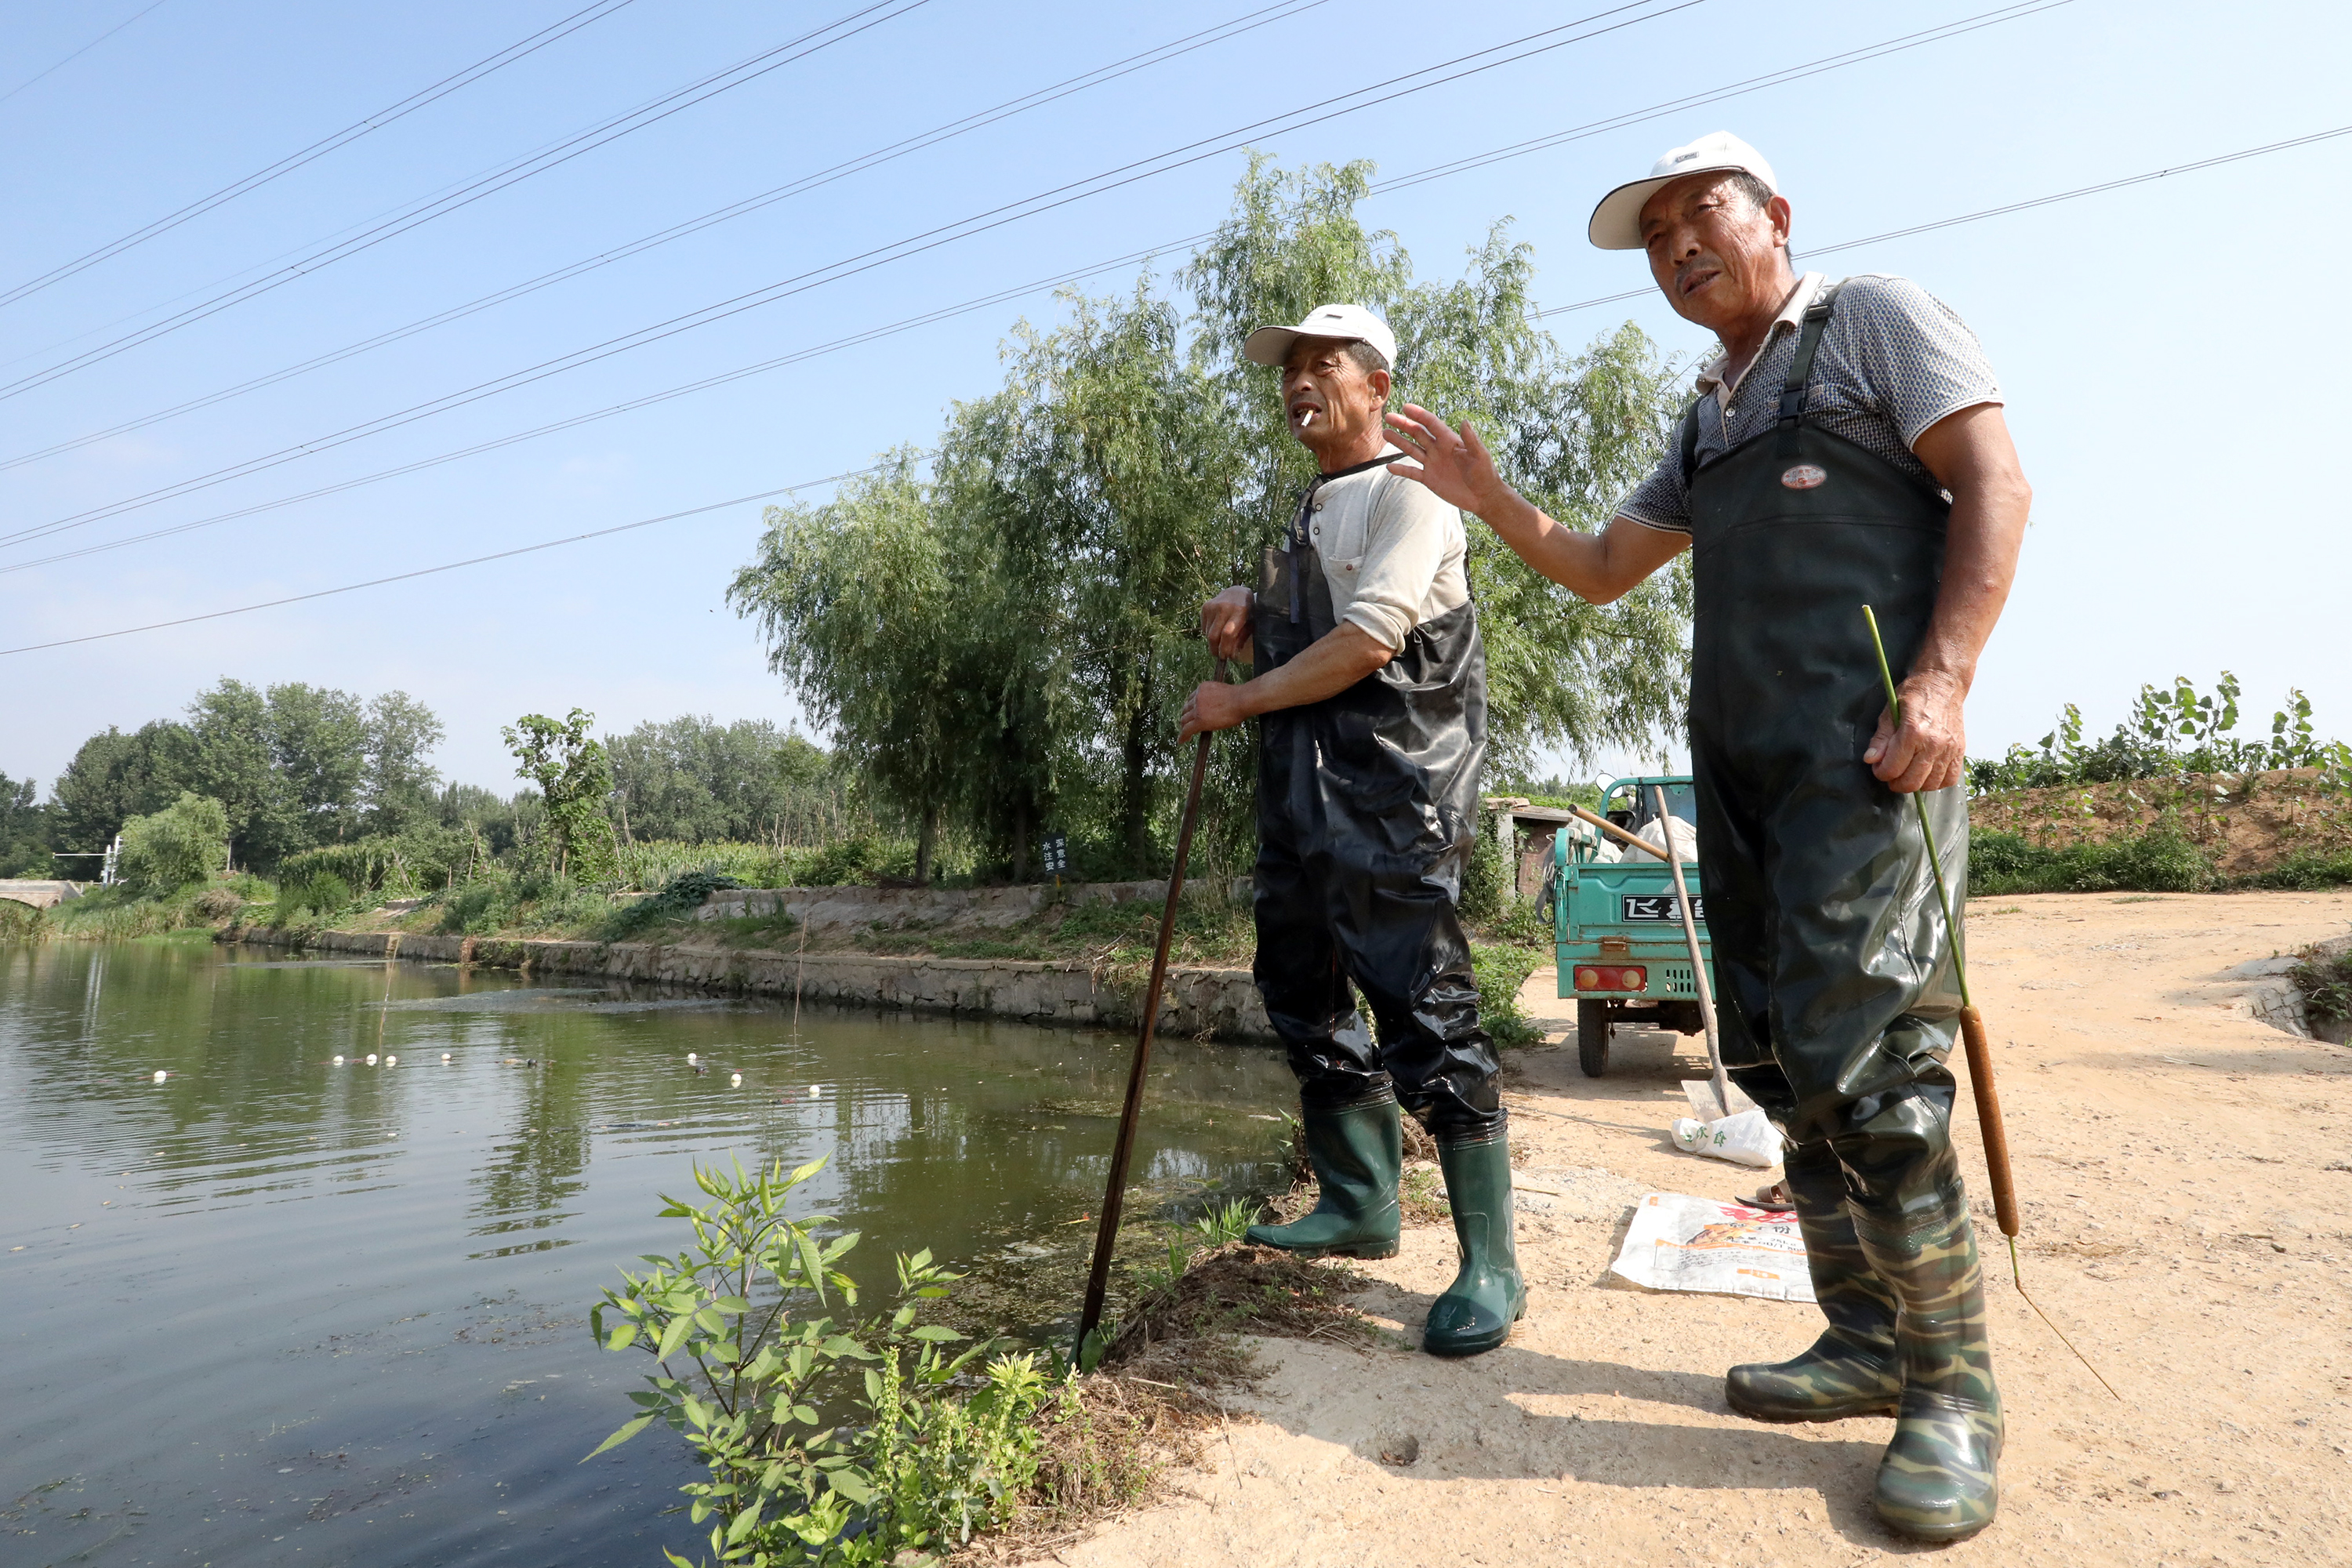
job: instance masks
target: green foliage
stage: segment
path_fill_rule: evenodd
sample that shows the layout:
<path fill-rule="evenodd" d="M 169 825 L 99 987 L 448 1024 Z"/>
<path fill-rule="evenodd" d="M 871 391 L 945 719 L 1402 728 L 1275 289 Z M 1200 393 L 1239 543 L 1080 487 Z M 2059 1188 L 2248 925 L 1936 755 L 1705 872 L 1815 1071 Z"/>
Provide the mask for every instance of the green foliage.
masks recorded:
<path fill-rule="evenodd" d="M 207 881 L 215 870 L 224 869 L 228 851 L 229 828 L 226 809 L 216 800 L 184 791 L 174 804 L 162 812 L 129 819 L 121 827 L 122 844 L 120 868 L 124 881 L 135 891 L 152 897 L 164 896 Z"/>
<path fill-rule="evenodd" d="M 609 941 L 625 940 L 657 923 L 689 917 L 715 892 L 743 886 L 740 879 L 707 867 L 678 872 L 661 886 L 658 890 L 623 908 L 613 916 L 602 935 Z"/>
<path fill-rule="evenodd" d="M 484 846 L 467 830 L 421 821 L 394 835 L 373 835 L 286 857 L 278 868 L 281 883 L 303 882 L 320 875 L 331 875 L 358 891 L 395 898 L 446 888 L 468 878 L 489 859 Z"/>
<path fill-rule="evenodd" d="M 37 803 L 38 786 L 33 780 L 15 781 L 0 773 L 0 878 L 96 879 L 84 874 L 94 862 L 61 861 L 52 858 L 52 812 Z"/>
<path fill-rule="evenodd" d="M 2314 1020 L 2327 1023 L 2352 1021 L 2352 952 L 2328 954 L 2315 947 L 2298 954 L 2300 961 L 2288 976 L 2304 994 L 2307 1013 Z"/>
<path fill-rule="evenodd" d="M 615 804 L 631 837 L 693 842 L 764 839 L 772 845 L 817 845 L 873 828 L 864 811 L 850 798 L 847 779 L 830 756 L 803 737 L 781 731 L 771 721 L 748 720 L 724 725 L 690 715 L 665 722 L 646 721 L 627 733 L 606 741 L 619 796 Z"/>
<path fill-rule="evenodd" d="M 2213 887 L 2218 879 L 2211 861 L 2168 820 L 2141 835 L 2055 849 L 2040 847 L 2011 833 L 1978 832 L 1969 837 L 1969 890 L 1982 895 L 2063 891 L 2202 891 Z"/>
<path fill-rule="evenodd" d="M 157 720 L 129 735 L 110 728 L 85 742 L 54 787 L 59 848 L 100 849 L 130 817 L 163 809 L 185 790 L 222 803 L 237 859 L 272 868 L 287 855 L 367 832 L 392 833 L 429 816 L 437 776 L 422 759 L 442 738 L 442 725 L 430 710 L 397 690 L 368 700 L 344 691 L 289 682 L 263 690 L 226 678 L 193 699 L 185 723 Z"/>
<path fill-rule="evenodd" d="M 609 761 L 603 744 L 588 733 L 594 715 L 575 707 L 562 721 L 540 714 L 527 714 L 501 731 L 502 739 L 519 761 L 518 774 L 539 784 L 544 807 L 549 871 L 559 879 L 590 883 L 609 880 L 617 873 L 617 842 L 604 806 L 614 786 Z"/>
<path fill-rule="evenodd" d="M 1069 1385 L 1051 1383 L 1030 1356 L 1000 1356 L 978 1367 L 983 1346 L 951 1349 L 963 1336 L 918 1321 L 922 1303 L 944 1297 L 951 1278 L 924 1252 L 898 1258 L 898 1305 L 887 1314 L 833 1317 L 857 1308 L 856 1286 L 837 1264 L 859 1241 L 856 1233 L 825 1237 L 826 1217 L 788 1218 L 790 1196 L 823 1166 L 820 1160 L 786 1175 L 781 1163 L 750 1173 L 695 1169 L 701 1205 L 667 1198 L 663 1216 L 688 1220 L 694 1242 L 672 1258 L 647 1256 L 648 1272 L 630 1274 L 591 1311 L 591 1330 L 606 1351 L 643 1350 L 658 1363 L 632 1398 L 640 1411 L 595 1450 L 603 1454 L 659 1420 L 686 1439 L 710 1475 L 684 1488 L 694 1524 L 709 1521 L 709 1561 L 756 1568 L 789 1564 L 877 1564 L 950 1552 L 1007 1515 L 1037 1470 L 1042 1417 L 1072 1409 Z"/>
<path fill-rule="evenodd" d="M 2131 718 L 2105 741 L 2085 745 L 2080 709 L 2066 703 L 2053 730 L 2032 749 L 2015 743 L 2000 761 L 1974 760 L 1968 766 L 1972 793 L 2084 784 L 2211 773 L 2235 773 L 2307 767 L 2320 768 L 2323 780 L 2337 789 L 2352 789 L 2352 745 L 2316 739 L 2309 699 L 2298 689 L 2289 689 L 2283 707 L 2273 713 L 2267 741 L 2236 737 L 2242 689 L 2235 675 L 2224 670 L 2211 693 L 2200 693 L 2186 677 L 2177 677 L 2170 689 L 2144 684 Z"/>
<path fill-rule="evenodd" d="M 1148 274 L 1124 295 L 1065 297 L 1059 326 L 1015 329 L 1003 389 L 955 410 L 928 466 L 905 448 L 826 506 L 774 508 L 755 560 L 737 575 L 730 600 L 766 635 L 772 658 L 881 804 L 917 829 L 919 877 L 943 835 L 960 834 L 979 862 L 1024 878 L 1038 835 L 1064 831 L 1091 879 L 1163 874 L 1190 749 L 1174 744 L 1175 714 L 1212 667 L 1196 632 L 1200 602 L 1234 581 L 1254 581 L 1261 547 L 1276 540 L 1313 464 L 1284 426 L 1273 373 L 1241 359 L 1245 333 L 1337 299 L 1382 310 L 1398 333 L 1400 394 L 1478 424 L 1509 476 L 1564 524 L 1593 529 L 1655 458 L 1674 411 L 1670 371 L 1630 326 L 1572 355 L 1539 329 L 1528 252 L 1496 226 L 1457 282 L 1420 281 L 1393 236 L 1367 230 L 1356 216 L 1370 165 L 1280 172 L 1260 159 L 1238 185 L 1228 221 L 1170 280 L 1191 299 L 1160 294 Z M 1540 749 L 1643 743 L 1679 721 L 1686 682 L 1687 568 L 1678 564 L 1609 607 L 1588 605 L 1526 568 L 1484 528 L 1472 527 L 1470 571 L 1487 645 L 1491 746 L 1499 766 L 1518 766 Z M 1245 731 L 1214 745 L 1194 874 L 1237 872 L 1248 861 L 1254 755 Z"/>
<path fill-rule="evenodd" d="M 2247 885 L 2257 888 L 2293 890 L 2315 890 L 2326 888 L 2352 885 L 2352 849 L 2333 854 L 2305 850 L 2291 855 L 2274 866 L 2246 879 Z"/>
<path fill-rule="evenodd" d="M 1471 945 L 1474 973 L 1479 994 L 1480 1019 L 1499 1048 L 1523 1047 L 1540 1043 L 1543 1037 L 1518 1005 L 1517 993 L 1529 975 L 1548 957 L 1545 948 L 1475 942 Z"/>
<path fill-rule="evenodd" d="M 1463 920 L 1475 923 L 1490 922 L 1503 911 L 1506 893 L 1514 886 L 1515 870 L 1489 823 L 1483 818 L 1474 838 L 1469 861 L 1463 874 L 1458 907 Z"/>
<path fill-rule="evenodd" d="M 355 908 L 360 900 L 350 883 L 331 871 L 314 870 L 303 876 L 285 878 L 280 883 L 271 923 L 280 928 L 326 920 Z"/>

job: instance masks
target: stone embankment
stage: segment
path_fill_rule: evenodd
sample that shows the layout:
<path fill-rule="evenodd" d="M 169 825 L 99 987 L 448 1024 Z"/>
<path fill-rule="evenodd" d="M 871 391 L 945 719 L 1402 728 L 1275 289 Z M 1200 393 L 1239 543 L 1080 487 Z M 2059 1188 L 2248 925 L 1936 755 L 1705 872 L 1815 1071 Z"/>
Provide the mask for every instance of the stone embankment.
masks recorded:
<path fill-rule="evenodd" d="M 746 950 L 696 941 L 659 943 L 424 935 L 378 931 L 285 933 L 247 927 L 229 939 L 322 952 L 514 969 L 527 974 L 577 976 L 681 986 L 891 1010 L 1005 1017 L 1041 1025 L 1131 1027 L 1137 1023 L 1148 976 L 1137 966 L 815 951 Z M 1054 898 L 1055 889 L 1024 888 L 962 890 L 826 888 L 731 890 L 715 896 L 697 914 L 709 921 L 790 912 L 819 943 L 855 931 L 923 931 L 947 936 L 1006 927 L 1034 916 Z M 1158 1026 L 1164 1035 L 1255 1042 L 1273 1040 L 1260 998 L 1246 969 L 1176 966 L 1170 971 Z M 1060 892 L 1070 902 L 1119 902 L 1164 897 L 1164 882 L 1074 886 Z"/>

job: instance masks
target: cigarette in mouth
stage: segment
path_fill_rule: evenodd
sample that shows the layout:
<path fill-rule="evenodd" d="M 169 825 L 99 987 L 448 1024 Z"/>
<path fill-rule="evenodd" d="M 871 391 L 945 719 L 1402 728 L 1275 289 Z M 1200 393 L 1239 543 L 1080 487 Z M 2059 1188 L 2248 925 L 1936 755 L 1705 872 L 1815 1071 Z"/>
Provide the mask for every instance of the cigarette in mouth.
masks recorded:
<path fill-rule="evenodd" d="M 1317 411 L 1311 407 L 1301 410 L 1299 417 L 1301 425 L 1312 423 Z"/>

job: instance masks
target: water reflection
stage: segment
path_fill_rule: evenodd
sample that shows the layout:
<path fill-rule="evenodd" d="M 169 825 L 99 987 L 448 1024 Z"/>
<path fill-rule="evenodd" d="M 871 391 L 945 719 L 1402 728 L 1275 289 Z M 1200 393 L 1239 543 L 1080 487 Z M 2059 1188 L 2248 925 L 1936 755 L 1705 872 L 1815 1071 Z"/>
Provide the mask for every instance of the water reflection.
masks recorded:
<path fill-rule="evenodd" d="M 788 1008 L 640 988 L 538 986 L 496 973 L 155 942 L 0 950 L 0 1174 L 12 1199 L 0 1224 L 0 1307 L 18 1336 L 0 1384 L 14 1440 L 0 1456 L 0 1560 L 115 1562 L 646 1563 L 686 1531 L 662 1515 L 686 1467 L 669 1447 L 644 1440 L 584 1467 L 574 1462 L 616 1424 L 633 1367 L 593 1350 L 580 1321 L 616 1267 L 679 1244 L 658 1195 L 690 1194 L 693 1160 L 829 1160 L 812 1205 L 866 1235 L 852 1272 L 879 1285 L 895 1249 L 980 1262 L 1030 1248 L 1066 1255 L 1100 1196 L 1126 1041 L 1012 1026 L 804 1012 L 794 1034 Z M 1271 1179 L 1272 1111 L 1293 1093 L 1272 1053 L 1171 1042 L 1163 1047 L 1137 1159 L 1138 1183 L 1169 1200 Z M 1030 1289 L 984 1299 L 1010 1318 L 1054 1314 Z"/>

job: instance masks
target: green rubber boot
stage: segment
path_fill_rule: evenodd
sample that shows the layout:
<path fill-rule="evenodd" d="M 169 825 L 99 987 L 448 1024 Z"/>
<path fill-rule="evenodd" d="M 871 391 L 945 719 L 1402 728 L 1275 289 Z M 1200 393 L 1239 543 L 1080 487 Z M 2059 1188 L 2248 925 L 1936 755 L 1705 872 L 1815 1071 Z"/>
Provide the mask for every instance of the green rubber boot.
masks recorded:
<path fill-rule="evenodd" d="M 1440 1139 L 1440 1162 L 1461 1253 L 1461 1267 L 1454 1282 L 1431 1308 L 1424 1329 L 1423 1350 L 1437 1356 L 1463 1356 L 1485 1352 L 1502 1344 L 1526 1309 L 1526 1289 L 1516 1258 L 1511 1176 L 1507 1133 L 1499 1127 L 1491 1133 L 1466 1139 Z"/>
<path fill-rule="evenodd" d="M 1932 1542 L 1965 1539 L 1992 1522 L 1998 1505 L 1997 1465 L 2003 1436 L 2002 1412 L 1990 1368 L 1982 1273 L 1964 1196 L 1957 1184 L 1943 1192 L 1938 1208 L 1923 1215 L 1915 1210 L 1908 1227 L 1878 1225 L 1875 1215 L 1858 1215 L 1860 1241 L 1876 1273 L 1891 1286 L 1901 1307 L 1895 1337 L 1905 1375 L 1896 1428 L 1877 1474 L 1874 1504 L 1881 1519 L 1898 1533 Z"/>
<path fill-rule="evenodd" d="M 1860 1415 L 1895 1415 L 1905 1383 L 1895 1341 L 1897 1305 L 1892 1289 L 1871 1269 L 1849 1211 L 1844 1181 L 1830 1146 L 1823 1142 L 1789 1150 L 1784 1178 L 1794 1201 L 1818 1304 L 1830 1325 L 1809 1350 L 1785 1363 L 1735 1365 L 1726 1376 L 1726 1399 L 1735 1413 L 1770 1422 L 1823 1422 Z"/>
<path fill-rule="evenodd" d="M 1275 1247 L 1304 1257 L 1342 1256 L 1364 1258 L 1389 1258 L 1398 1253 L 1401 1221 L 1398 1190 L 1402 1160 L 1401 1112 L 1392 1092 L 1384 1089 L 1376 1096 L 1337 1110 L 1302 1110 L 1305 1148 L 1321 1191 L 1313 1211 L 1286 1225 L 1250 1226 L 1244 1238 L 1250 1244 Z"/>

